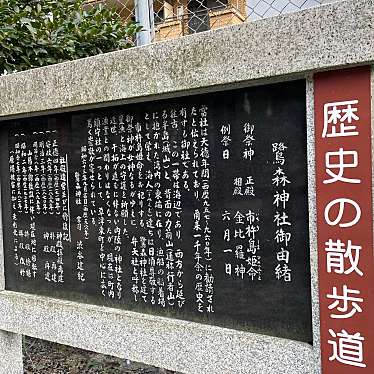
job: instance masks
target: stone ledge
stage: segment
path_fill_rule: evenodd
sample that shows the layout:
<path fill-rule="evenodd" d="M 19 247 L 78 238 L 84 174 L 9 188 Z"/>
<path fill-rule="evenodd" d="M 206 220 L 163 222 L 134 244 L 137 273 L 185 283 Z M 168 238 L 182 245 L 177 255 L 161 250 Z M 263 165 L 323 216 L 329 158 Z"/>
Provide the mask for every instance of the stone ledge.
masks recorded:
<path fill-rule="evenodd" d="M 0 78 L 0 118 L 4 119 L 29 113 L 55 112 L 63 110 L 75 110 L 103 104 L 158 98 L 171 94 L 178 95 L 197 90 L 206 90 L 212 87 L 231 85 L 274 77 L 283 77 L 326 69 L 358 64 L 366 64 L 374 61 L 374 49 L 372 43 L 374 39 L 374 0 L 346 0 L 299 12 L 198 34 L 133 49 L 105 54 L 65 63 L 18 73 Z"/>
<path fill-rule="evenodd" d="M 313 347 L 305 343 L 200 324 L 108 308 L 7 291 L 0 291 L 0 329 L 43 339 L 136 361 L 180 372 L 206 374 L 270 374 L 274 373 L 303 374 L 314 374 Z"/>

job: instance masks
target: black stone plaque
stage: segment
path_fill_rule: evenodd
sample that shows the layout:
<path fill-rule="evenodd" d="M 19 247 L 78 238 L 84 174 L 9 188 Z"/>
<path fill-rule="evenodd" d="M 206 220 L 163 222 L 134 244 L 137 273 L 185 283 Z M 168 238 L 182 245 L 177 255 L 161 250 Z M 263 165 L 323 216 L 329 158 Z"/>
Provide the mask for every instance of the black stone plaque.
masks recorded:
<path fill-rule="evenodd" d="M 1 127 L 1 179 L 4 234 L 6 289 L 166 316 L 277 336 L 308 342 L 312 342 L 307 190 L 305 81 L 295 81 L 286 83 L 93 110 L 23 119 L 5 123 Z"/>

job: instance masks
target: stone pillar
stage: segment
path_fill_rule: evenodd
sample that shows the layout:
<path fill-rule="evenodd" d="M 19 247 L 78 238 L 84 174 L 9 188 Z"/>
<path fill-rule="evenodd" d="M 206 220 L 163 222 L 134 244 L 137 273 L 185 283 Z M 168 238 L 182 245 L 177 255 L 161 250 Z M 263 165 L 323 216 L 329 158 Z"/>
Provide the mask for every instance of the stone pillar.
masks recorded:
<path fill-rule="evenodd" d="M 22 336 L 17 334 L 12 333 L 3 331 L 0 330 L 0 373 L 13 374 L 23 374 L 23 364 L 22 341 Z"/>

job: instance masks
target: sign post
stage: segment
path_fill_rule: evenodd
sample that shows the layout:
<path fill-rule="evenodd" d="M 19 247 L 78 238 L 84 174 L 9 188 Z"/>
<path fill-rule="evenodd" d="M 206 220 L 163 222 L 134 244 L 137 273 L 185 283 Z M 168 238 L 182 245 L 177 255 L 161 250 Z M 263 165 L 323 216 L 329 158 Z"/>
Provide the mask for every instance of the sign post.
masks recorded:
<path fill-rule="evenodd" d="M 315 74 L 316 169 L 318 241 L 322 368 L 323 374 L 338 374 L 372 373 L 374 369 L 374 358 L 371 353 L 374 345 L 374 308 L 372 299 L 374 290 L 372 185 L 370 67 L 361 67 L 353 69 Z"/>

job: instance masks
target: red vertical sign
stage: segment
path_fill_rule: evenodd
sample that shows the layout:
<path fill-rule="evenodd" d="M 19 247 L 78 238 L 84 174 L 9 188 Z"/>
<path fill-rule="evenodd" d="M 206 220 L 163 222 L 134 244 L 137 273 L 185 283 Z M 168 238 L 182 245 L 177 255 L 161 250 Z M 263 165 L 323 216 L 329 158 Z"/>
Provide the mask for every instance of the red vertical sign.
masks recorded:
<path fill-rule="evenodd" d="M 371 143 L 371 90 L 370 67 L 360 67 L 352 69 L 315 74 L 316 177 L 319 268 L 322 369 L 322 374 L 339 374 L 374 373 L 374 271 L 373 238 L 372 183 Z"/>

